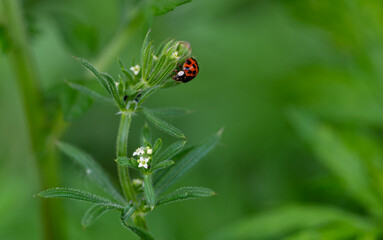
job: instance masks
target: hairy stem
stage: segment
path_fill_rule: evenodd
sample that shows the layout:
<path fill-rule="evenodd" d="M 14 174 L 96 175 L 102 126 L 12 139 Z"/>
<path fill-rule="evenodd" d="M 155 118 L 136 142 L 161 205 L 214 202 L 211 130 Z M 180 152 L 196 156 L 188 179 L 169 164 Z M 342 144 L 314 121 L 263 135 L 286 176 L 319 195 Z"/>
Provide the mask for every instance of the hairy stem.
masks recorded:
<path fill-rule="evenodd" d="M 129 132 L 132 117 L 132 113 L 123 113 L 121 116 L 119 129 L 118 131 L 116 153 L 117 157 L 127 157 L 127 151 Z M 128 201 L 132 201 L 136 203 L 137 202 L 131 181 L 128 167 L 123 167 L 119 165 L 118 166 L 118 171 L 120 183 L 125 197 Z"/>

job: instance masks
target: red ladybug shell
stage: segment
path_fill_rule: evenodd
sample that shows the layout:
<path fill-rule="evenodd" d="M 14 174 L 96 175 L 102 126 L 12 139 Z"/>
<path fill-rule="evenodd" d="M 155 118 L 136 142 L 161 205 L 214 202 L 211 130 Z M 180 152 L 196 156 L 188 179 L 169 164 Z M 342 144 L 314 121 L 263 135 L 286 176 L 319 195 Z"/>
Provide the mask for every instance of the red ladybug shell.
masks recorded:
<path fill-rule="evenodd" d="M 177 73 L 173 78 L 174 80 L 183 82 L 184 83 L 188 82 L 195 78 L 199 71 L 199 66 L 197 62 L 194 58 L 188 58 L 185 62 L 182 67 L 182 70 L 177 72 Z"/>

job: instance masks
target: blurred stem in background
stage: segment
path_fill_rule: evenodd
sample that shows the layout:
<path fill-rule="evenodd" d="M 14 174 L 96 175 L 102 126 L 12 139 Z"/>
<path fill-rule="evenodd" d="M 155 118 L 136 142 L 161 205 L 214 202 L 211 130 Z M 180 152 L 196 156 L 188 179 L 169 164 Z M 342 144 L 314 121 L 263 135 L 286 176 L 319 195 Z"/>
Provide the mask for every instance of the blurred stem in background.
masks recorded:
<path fill-rule="evenodd" d="M 55 123 L 54 131 L 47 134 L 47 129 L 43 101 L 41 91 L 39 84 L 39 78 L 30 47 L 22 13 L 21 5 L 18 0 L 1 0 L 2 14 L 4 17 L 8 35 L 12 43 L 9 58 L 15 75 L 22 100 L 30 142 L 32 152 L 36 161 L 41 189 L 58 185 L 58 173 L 57 158 L 54 147 L 54 140 L 57 134 L 60 134 L 63 124 L 62 117 L 57 118 Z M 58 240 L 65 239 L 65 230 L 64 225 L 65 221 L 65 217 L 61 202 L 59 200 L 53 201 L 42 200 L 41 211 L 45 239 L 56 239 Z"/>
<path fill-rule="evenodd" d="M 48 114 L 45 110 L 41 89 L 39 85 L 39 77 L 28 39 L 25 23 L 22 12 L 22 7 L 19 0 L 0 0 L 0 13 L 4 17 L 6 29 L 12 44 L 9 57 L 16 79 L 23 105 L 31 148 L 35 159 L 41 188 L 44 189 L 59 185 L 58 157 L 55 148 L 55 143 L 60 137 L 66 126 L 63 120 L 61 111 L 57 113 L 52 125 L 48 124 L 53 119 L 47 119 Z M 129 20 L 124 22 L 121 27 L 95 60 L 98 69 L 103 70 L 109 66 L 109 65 L 126 44 L 129 39 L 140 29 L 145 21 L 143 8 L 136 7 L 129 14 Z M 60 200 L 50 201 L 42 199 L 41 213 L 44 238 L 57 240 L 66 239 L 65 220 L 65 215 Z M 124 133 L 119 132 L 118 143 L 117 154 L 126 156 L 127 150 L 127 140 L 131 117 L 123 115 L 120 128 L 127 131 Z M 119 168 L 119 172 L 124 192 L 129 199 L 135 200 L 130 182 L 128 169 L 123 169 Z M 146 225 L 144 219 L 141 228 Z"/>

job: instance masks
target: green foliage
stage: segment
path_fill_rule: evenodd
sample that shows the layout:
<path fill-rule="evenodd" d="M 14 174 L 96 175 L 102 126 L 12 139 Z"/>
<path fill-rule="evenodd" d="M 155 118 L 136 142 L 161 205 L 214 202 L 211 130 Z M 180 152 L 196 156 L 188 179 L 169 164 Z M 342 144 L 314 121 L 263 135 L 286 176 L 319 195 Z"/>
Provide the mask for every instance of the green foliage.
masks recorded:
<path fill-rule="evenodd" d="M 57 188 L 48 189 L 41 192 L 37 194 L 39 197 L 46 198 L 57 198 L 70 199 L 83 201 L 97 203 L 108 206 L 116 207 L 117 208 L 122 208 L 119 205 L 114 203 L 107 199 L 100 196 L 85 192 L 77 189 L 69 188 L 61 188 L 57 187 Z"/>
<path fill-rule="evenodd" d="M 333 207 L 317 205 L 308 206 L 302 205 L 303 206 L 291 206 L 273 210 L 233 224 L 213 234 L 210 239 L 218 240 L 231 239 L 279 239 L 285 236 L 294 235 L 298 232 L 312 229 L 321 233 L 335 224 L 338 226 L 341 224 L 346 225 L 357 235 L 361 235 L 365 232 L 373 230 L 375 226 L 369 221 L 357 215 Z M 331 237 L 321 239 L 334 239 L 334 231 Z"/>
<path fill-rule="evenodd" d="M 178 161 L 177 161 L 175 165 L 171 168 L 155 182 L 155 186 L 157 193 L 161 193 L 165 191 L 178 181 L 183 175 L 187 172 L 197 163 L 211 151 L 218 143 L 221 137 L 222 131 L 221 129 L 220 131 L 207 139 L 202 143 L 194 149 L 189 152 Z"/>
<path fill-rule="evenodd" d="M 64 117 L 64 120 L 69 121 L 71 121 L 81 116 L 82 115 L 91 107 L 93 100 L 72 89 L 68 88 L 64 89 L 62 89 L 60 96 L 60 102 Z"/>
<path fill-rule="evenodd" d="M 143 240 L 154 240 L 153 236 L 145 230 L 141 228 L 134 225 L 128 225 L 125 223 L 123 223 L 123 226 L 127 228 L 133 232 L 139 237 Z"/>
<path fill-rule="evenodd" d="M 186 141 L 177 141 L 168 146 L 167 148 L 160 153 L 155 156 L 153 162 L 162 162 L 171 158 L 182 150 L 186 143 Z"/>
<path fill-rule="evenodd" d="M 110 206 L 101 205 L 99 204 L 95 204 L 85 212 L 81 221 L 81 225 L 84 227 L 82 228 L 86 228 L 94 224 L 94 222 L 98 220 L 102 215 L 112 209 Z"/>
<path fill-rule="evenodd" d="M 168 123 L 154 115 L 149 109 L 145 108 L 142 110 L 147 119 L 155 126 L 159 129 L 168 134 L 175 137 L 180 138 L 186 138 L 184 134 L 177 128 Z"/>
<path fill-rule="evenodd" d="M 168 12 L 174 10 L 175 7 L 191 2 L 191 0 L 162 0 L 158 1 L 154 1 L 153 5 L 152 6 L 152 10 L 154 14 L 155 15 L 157 16 L 166 14 Z"/>
<path fill-rule="evenodd" d="M 340 133 L 338 133 L 328 125 L 324 124 L 305 114 L 294 110 L 291 115 L 297 129 L 302 136 L 312 147 L 319 161 L 331 171 L 342 182 L 349 193 L 354 199 L 358 201 L 368 209 L 372 215 L 382 216 L 383 212 L 383 206 L 382 195 L 376 194 L 382 191 L 371 178 L 371 174 L 369 171 L 369 164 L 367 164 L 366 159 L 362 159 L 357 152 L 358 151 L 356 146 L 348 146 L 347 142 L 345 142 Z"/>
<path fill-rule="evenodd" d="M 71 82 L 66 82 L 68 85 L 70 87 L 75 90 L 76 90 L 84 95 L 89 97 L 92 99 L 101 103 L 112 103 L 113 101 L 113 100 L 98 93 L 82 85 Z"/>
<path fill-rule="evenodd" d="M 163 196 L 160 196 L 158 200 L 157 206 L 166 204 L 174 202 L 192 199 L 207 197 L 210 197 L 216 194 L 215 193 L 214 191 L 208 188 L 196 187 L 183 187 Z"/>
<path fill-rule="evenodd" d="M 66 143 L 58 142 L 57 145 L 60 150 L 67 155 L 77 164 L 84 169 L 87 176 L 107 193 L 117 201 L 124 204 L 125 200 L 124 199 L 111 181 L 109 177 L 94 159 L 88 154 L 78 148 Z"/>
<path fill-rule="evenodd" d="M 160 162 L 152 167 L 151 171 L 153 171 L 153 172 L 157 170 L 164 169 L 169 167 L 175 163 L 173 160 L 166 160 L 161 162 Z"/>

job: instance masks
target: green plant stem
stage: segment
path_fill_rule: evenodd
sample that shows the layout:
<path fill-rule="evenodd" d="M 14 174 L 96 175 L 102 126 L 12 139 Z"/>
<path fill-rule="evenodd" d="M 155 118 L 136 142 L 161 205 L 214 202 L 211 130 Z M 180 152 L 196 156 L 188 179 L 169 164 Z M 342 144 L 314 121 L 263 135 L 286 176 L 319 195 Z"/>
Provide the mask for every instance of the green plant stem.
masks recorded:
<path fill-rule="evenodd" d="M 119 129 L 118 131 L 116 153 L 117 157 L 127 157 L 127 151 L 129 132 L 132 117 L 132 113 L 123 113 L 121 116 Z M 131 181 L 128 167 L 123 167 L 119 165 L 118 166 L 118 171 L 120 183 L 125 197 L 127 201 L 133 201 L 134 203 L 138 203 L 137 202 Z"/>
<path fill-rule="evenodd" d="M 22 102 L 32 151 L 37 164 L 37 169 L 41 187 L 52 187 L 58 184 L 57 156 L 56 156 L 52 142 L 45 141 L 47 129 L 44 129 L 45 114 L 41 97 L 42 95 L 38 83 L 39 78 L 36 69 L 29 44 L 21 8 L 19 0 L 0 0 L 1 8 L 2 12 L 0 14 L 4 16 L 7 33 L 12 43 L 9 59 L 17 80 L 17 84 L 20 92 L 20 98 Z M 44 233 L 44 238 L 48 240 L 52 239 L 59 240 L 65 239 L 64 225 L 65 221 L 65 217 L 62 206 L 60 201 L 49 202 L 42 199 L 41 211 Z"/>

